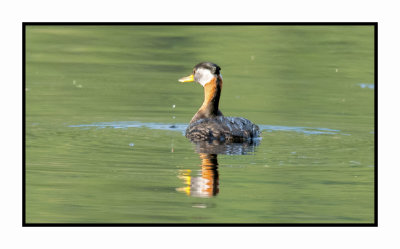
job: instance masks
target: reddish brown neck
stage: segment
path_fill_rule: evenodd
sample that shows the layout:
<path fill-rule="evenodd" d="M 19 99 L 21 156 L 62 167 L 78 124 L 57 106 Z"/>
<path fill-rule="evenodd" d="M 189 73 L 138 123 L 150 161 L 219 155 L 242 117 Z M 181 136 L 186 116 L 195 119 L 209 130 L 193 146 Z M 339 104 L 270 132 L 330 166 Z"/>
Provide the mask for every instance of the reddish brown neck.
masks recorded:
<path fill-rule="evenodd" d="M 194 116 L 191 121 L 192 122 L 196 121 L 197 120 L 205 118 L 211 118 L 219 116 L 223 116 L 219 109 L 219 101 L 221 93 L 222 87 L 222 78 L 220 77 L 216 77 L 218 78 L 213 78 L 211 81 L 204 85 L 204 100 L 202 105 L 198 111 Z"/>

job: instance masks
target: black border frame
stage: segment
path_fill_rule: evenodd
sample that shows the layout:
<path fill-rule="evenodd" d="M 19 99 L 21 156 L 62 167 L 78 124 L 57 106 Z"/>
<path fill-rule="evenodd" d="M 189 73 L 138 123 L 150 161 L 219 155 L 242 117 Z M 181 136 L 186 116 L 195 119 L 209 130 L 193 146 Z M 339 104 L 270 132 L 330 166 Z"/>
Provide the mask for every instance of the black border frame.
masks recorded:
<path fill-rule="evenodd" d="M 378 22 L 23 22 L 22 25 L 22 165 L 22 226 L 25 227 L 233 227 L 328 227 L 378 227 Z M 26 98 L 25 94 L 26 70 L 26 27 L 31 25 L 42 26 L 69 25 L 74 26 L 81 25 L 90 26 L 137 25 L 219 25 L 252 26 L 256 25 L 263 26 L 374 26 L 374 82 L 375 86 L 374 93 L 374 184 L 374 223 L 202 223 L 198 224 L 194 223 L 27 223 L 25 206 L 26 204 L 26 174 L 25 176 L 26 166 L 25 141 L 26 129 L 25 124 Z"/>

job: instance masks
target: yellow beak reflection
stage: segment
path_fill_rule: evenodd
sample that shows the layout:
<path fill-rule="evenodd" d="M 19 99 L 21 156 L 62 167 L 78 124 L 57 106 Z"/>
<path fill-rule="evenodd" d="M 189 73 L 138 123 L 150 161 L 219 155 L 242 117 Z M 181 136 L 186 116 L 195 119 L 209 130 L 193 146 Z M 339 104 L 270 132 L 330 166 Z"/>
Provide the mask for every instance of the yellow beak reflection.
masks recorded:
<path fill-rule="evenodd" d="M 187 82 L 193 82 L 194 80 L 194 76 L 193 74 L 188 76 L 178 79 L 180 80 L 178 81 L 184 83 Z"/>

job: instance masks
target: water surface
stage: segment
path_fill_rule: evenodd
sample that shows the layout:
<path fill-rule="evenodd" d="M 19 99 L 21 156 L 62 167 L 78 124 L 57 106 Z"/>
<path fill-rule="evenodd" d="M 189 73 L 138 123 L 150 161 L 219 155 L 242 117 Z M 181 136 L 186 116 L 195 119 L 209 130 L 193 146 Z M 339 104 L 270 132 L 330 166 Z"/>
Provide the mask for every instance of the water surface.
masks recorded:
<path fill-rule="evenodd" d="M 374 218 L 374 107 L 373 28 L 365 26 L 90 26 L 28 26 L 26 33 L 26 222 L 32 223 L 372 223 Z M 184 137 L 184 130 L 202 101 L 203 90 L 199 84 L 179 84 L 177 79 L 190 73 L 193 66 L 201 61 L 213 61 L 221 66 L 224 82 L 220 107 L 225 115 L 244 117 L 259 125 L 263 136 L 254 144 L 237 145 L 193 144 Z"/>

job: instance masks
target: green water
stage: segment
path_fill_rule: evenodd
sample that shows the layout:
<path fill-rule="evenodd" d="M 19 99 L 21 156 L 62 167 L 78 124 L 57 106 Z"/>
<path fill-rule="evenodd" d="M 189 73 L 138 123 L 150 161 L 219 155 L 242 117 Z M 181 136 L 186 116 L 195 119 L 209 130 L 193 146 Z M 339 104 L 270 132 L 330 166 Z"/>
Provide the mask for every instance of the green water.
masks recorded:
<path fill-rule="evenodd" d="M 372 223 L 374 219 L 374 46 L 372 26 L 31 26 L 26 27 L 26 222 L 31 223 Z M 181 133 L 201 104 L 203 92 L 201 85 L 194 83 L 179 84 L 176 79 L 190 74 L 193 66 L 202 61 L 212 61 L 221 66 L 224 82 L 220 108 L 226 116 L 246 117 L 264 129 L 259 146 L 253 146 L 245 153 L 224 153 L 217 156 L 218 167 L 206 168 L 195 147 Z M 195 194 L 195 186 L 189 184 L 196 180 L 201 181 L 213 180 L 214 196 L 200 197 Z"/>

